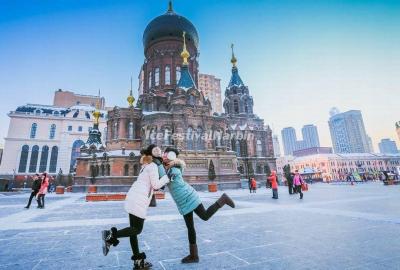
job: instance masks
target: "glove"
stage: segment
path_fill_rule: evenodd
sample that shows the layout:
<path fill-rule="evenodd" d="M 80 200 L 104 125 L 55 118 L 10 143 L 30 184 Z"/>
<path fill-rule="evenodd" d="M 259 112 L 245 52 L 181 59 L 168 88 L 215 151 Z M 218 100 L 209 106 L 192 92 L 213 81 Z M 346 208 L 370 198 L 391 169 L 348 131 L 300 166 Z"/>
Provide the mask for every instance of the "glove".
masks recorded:
<path fill-rule="evenodd" d="M 173 170 L 168 170 L 167 175 L 171 182 L 172 182 L 174 177 L 175 177 L 175 174 L 171 171 Z"/>

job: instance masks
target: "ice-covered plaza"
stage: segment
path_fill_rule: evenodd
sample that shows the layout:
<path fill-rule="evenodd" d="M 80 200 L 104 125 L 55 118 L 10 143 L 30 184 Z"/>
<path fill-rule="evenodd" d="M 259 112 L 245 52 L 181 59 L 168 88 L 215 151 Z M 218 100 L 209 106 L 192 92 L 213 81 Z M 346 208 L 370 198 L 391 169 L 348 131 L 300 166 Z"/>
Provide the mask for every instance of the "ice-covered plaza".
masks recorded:
<path fill-rule="evenodd" d="M 249 194 L 248 190 L 225 190 L 236 202 L 236 209 L 225 207 L 207 222 L 195 218 L 200 257 L 199 264 L 182 265 L 179 260 L 188 254 L 188 244 L 185 224 L 168 193 L 165 200 L 159 200 L 157 208 L 151 208 L 142 233 L 139 237 L 140 246 L 153 264 L 153 269 L 340 269 L 400 269 L 400 186 L 384 186 L 380 183 L 354 185 L 338 185 L 318 184 L 312 185 L 301 201 L 297 195 L 289 195 L 286 188 L 279 187 L 279 200 L 271 200 L 271 190 L 259 189 L 256 194 Z M 30 194 L 5 195 L 0 195 L 0 269 L 41 269 L 73 270 L 90 269 L 132 269 L 131 253 L 128 239 L 121 239 L 121 244 L 111 250 L 107 258 L 102 255 L 100 231 L 115 225 L 119 228 L 128 225 L 128 217 L 123 208 L 123 202 L 85 202 L 85 194 L 48 195 L 46 209 L 37 209 L 34 203 L 30 210 L 23 209 Z M 203 202 L 208 207 L 221 193 L 200 192 Z"/>

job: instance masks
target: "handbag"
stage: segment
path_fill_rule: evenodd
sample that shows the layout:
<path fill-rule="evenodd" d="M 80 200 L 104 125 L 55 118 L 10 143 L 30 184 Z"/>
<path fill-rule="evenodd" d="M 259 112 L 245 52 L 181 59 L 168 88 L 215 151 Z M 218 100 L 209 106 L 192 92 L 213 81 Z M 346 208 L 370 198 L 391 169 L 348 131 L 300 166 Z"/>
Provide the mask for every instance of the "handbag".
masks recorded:
<path fill-rule="evenodd" d="M 157 206 L 155 194 L 153 193 L 149 206 L 150 207 L 156 207 Z"/>
<path fill-rule="evenodd" d="M 308 184 L 303 182 L 301 186 L 302 191 L 308 191 Z"/>

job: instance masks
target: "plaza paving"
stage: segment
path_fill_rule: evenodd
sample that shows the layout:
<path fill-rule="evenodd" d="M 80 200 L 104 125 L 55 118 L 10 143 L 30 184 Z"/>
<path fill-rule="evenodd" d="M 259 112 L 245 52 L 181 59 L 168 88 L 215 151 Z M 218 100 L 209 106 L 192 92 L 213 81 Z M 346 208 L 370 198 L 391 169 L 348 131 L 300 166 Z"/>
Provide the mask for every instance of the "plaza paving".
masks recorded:
<path fill-rule="evenodd" d="M 256 194 L 249 194 L 247 190 L 227 190 L 238 206 L 233 210 L 226 206 L 207 222 L 195 218 L 200 256 L 200 263 L 191 265 L 181 265 L 180 260 L 188 251 L 186 227 L 168 193 L 165 200 L 159 201 L 157 208 L 151 208 L 142 233 L 139 237 L 141 247 L 154 265 L 153 269 L 400 269 L 400 186 L 384 186 L 378 182 L 353 186 L 320 184 L 312 185 L 302 201 L 296 195 L 288 196 L 286 188 L 280 187 L 280 200 L 271 200 L 271 190 L 259 189 Z M 120 228 L 126 226 L 128 221 L 122 202 L 106 202 L 88 203 L 84 201 L 84 194 L 48 195 L 46 210 L 40 210 L 33 207 L 29 210 L 24 209 L 28 194 L 10 195 L 0 195 L 0 269 L 75 269 L 132 269 L 129 239 L 123 239 L 118 247 L 112 248 L 108 256 L 104 257 L 101 250 L 100 231 L 114 225 Z M 206 206 L 210 205 L 221 193 L 200 192 L 202 199 Z"/>

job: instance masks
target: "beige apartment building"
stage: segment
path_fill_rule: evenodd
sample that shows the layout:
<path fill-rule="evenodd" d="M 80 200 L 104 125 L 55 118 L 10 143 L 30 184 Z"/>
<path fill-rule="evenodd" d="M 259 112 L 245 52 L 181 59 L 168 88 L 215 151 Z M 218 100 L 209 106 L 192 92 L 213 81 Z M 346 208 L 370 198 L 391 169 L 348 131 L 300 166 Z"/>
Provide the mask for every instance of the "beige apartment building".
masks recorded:
<path fill-rule="evenodd" d="M 217 78 L 213 75 L 201 74 L 199 74 L 199 79 L 198 86 L 199 84 L 199 89 L 203 94 L 206 97 L 210 100 L 212 107 L 212 112 L 221 113 L 223 113 L 222 112 L 221 89 L 220 84 L 221 79 Z"/>
<path fill-rule="evenodd" d="M 99 109 L 104 110 L 105 108 L 105 98 L 103 97 L 88 95 L 77 94 L 73 92 L 60 89 L 56 90 L 54 96 L 53 106 L 67 108 L 77 105 L 85 104 L 94 107 L 98 104 L 99 108 Z"/>

